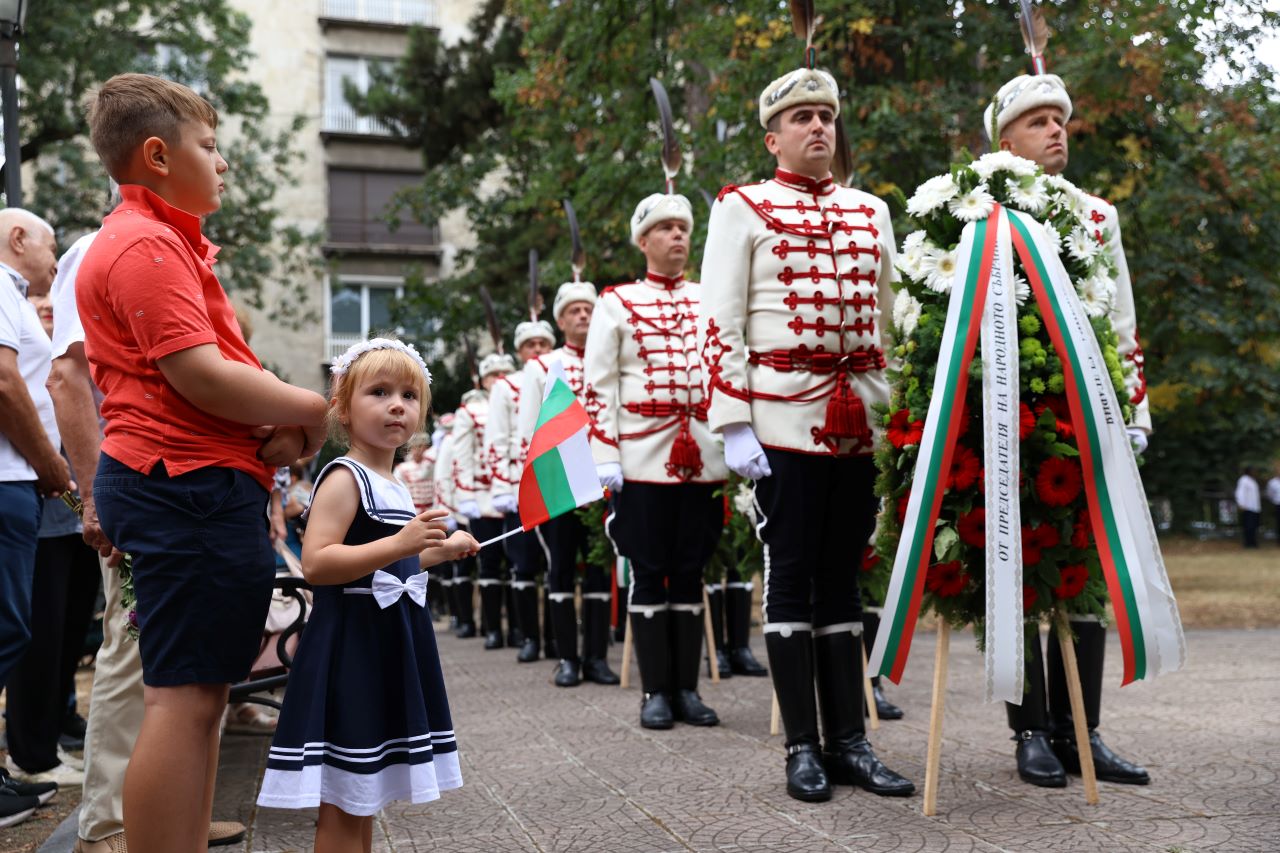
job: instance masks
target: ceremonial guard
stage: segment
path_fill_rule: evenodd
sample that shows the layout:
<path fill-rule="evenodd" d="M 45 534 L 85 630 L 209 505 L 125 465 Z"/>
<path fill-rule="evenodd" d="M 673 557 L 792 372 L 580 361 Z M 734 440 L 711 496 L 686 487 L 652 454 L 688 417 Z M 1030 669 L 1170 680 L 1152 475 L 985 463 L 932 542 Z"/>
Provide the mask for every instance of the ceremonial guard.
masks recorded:
<path fill-rule="evenodd" d="M 559 661 L 553 680 L 558 687 L 575 687 L 584 679 L 602 684 L 618 684 L 618 676 L 609 668 L 606 658 L 609 636 L 610 576 L 603 566 L 592 565 L 586 554 L 587 532 L 576 513 L 570 512 L 543 523 L 536 529 L 548 556 L 547 578 L 553 634 Z M 571 207 L 567 204 L 574 244 L 574 281 L 561 284 L 553 303 L 553 318 L 564 336 L 564 346 L 526 362 L 519 408 L 519 436 L 526 444 L 533 435 L 551 363 L 560 362 L 571 389 L 591 414 L 593 408 L 585 398 L 583 358 L 592 313 L 598 298 L 594 284 L 579 279 L 586 260 Z M 578 623 L 575 602 L 575 579 L 580 558 L 585 564 L 582 594 L 583 604 L 583 655 L 578 656 Z"/>
<path fill-rule="evenodd" d="M 504 532 L 521 526 L 516 501 L 528 444 L 520 436 L 517 422 L 525 376 L 522 370 L 501 376 L 490 390 L 488 427 L 485 436 L 485 458 L 491 470 L 493 508 L 504 515 Z M 540 654 L 537 577 L 545 558 L 535 532 L 513 534 L 505 542 L 507 556 L 513 566 L 514 616 L 522 638 L 517 657 L 518 662 L 535 662 Z M 537 259 L 536 253 L 531 253 L 530 320 L 519 324 L 515 329 L 514 342 L 517 357 L 522 365 L 551 351 L 555 344 L 554 331 L 546 321 L 538 320 Z"/>
<path fill-rule="evenodd" d="M 644 728 L 667 729 L 677 720 L 700 726 L 717 725 L 719 716 L 702 702 L 696 692 L 704 633 L 702 575 L 719 539 L 723 523 L 723 501 L 717 493 L 727 478 L 727 468 L 706 422 L 707 410 L 695 338 L 700 286 L 684 278 L 693 218 L 689 199 L 673 193 L 673 178 L 681 166 L 666 95 L 657 81 L 651 81 L 658 99 L 664 132 L 663 165 L 667 175 L 667 191 L 642 199 L 631 219 L 631 242 L 644 254 L 648 270 L 642 279 L 604 289 L 592 315 L 585 356 L 586 396 L 594 412 L 591 445 L 601 483 L 612 495 L 613 510 L 606 527 L 618 552 L 632 563 L 632 584 L 627 608 L 643 688 L 640 721 Z"/>
<path fill-rule="evenodd" d="M 1063 661 L 1058 642 L 1049 642 L 1047 682 L 1041 639 L 1038 632 L 1030 634 L 1026 664 L 1026 693 L 1021 705 L 1006 704 L 1009 724 L 1014 733 L 1018 771 L 1024 781 L 1043 787 L 1065 787 L 1068 773 L 1081 773 Z M 1068 163 L 1067 125 L 1073 105 L 1061 79 L 1055 75 L 1040 73 L 1015 77 L 1000 88 L 984 113 L 984 128 L 994 147 L 1036 162 L 1050 175 L 1061 175 Z M 1145 449 L 1151 427 L 1131 283 L 1116 208 L 1103 199 L 1085 195 L 1084 220 L 1092 225 L 1093 236 L 1114 261 L 1116 290 L 1111 319 L 1118 338 L 1117 353 L 1135 366 L 1125 379 L 1134 411 L 1129 430 L 1130 440 L 1138 454 Z M 1148 784 L 1148 771 L 1115 754 L 1098 736 L 1106 630 L 1096 617 L 1072 617 L 1071 623 L 1094 764 L 1098 780 L 1132 784 Z M 1043 72 L 1043 40 L 1028 39 L 1037 70 Z"/>
<path fill-rule="evenodd" d="M 726 462 L 736 472 L 753 480 L 760 521 L 757 531 L 765 547 L 764 631 L 770 671 L 786 732 L 788 793 L 799 800 L 822 801 L 831 797 L 831 783 L 856 785 L 880 795 L 910 795 L 915 785 L 882 764 L 865 737 L 860 601 L 854 555 L 860 555 L 876 521 L 873 405 L 888 402 L 882 332 L 893 301 L 895 243 L 888 208 L 878 197 L 837 184 L 832 175 L 840 100 L 834 77 L 812 66 L 813 3 L 792 4 L 797 31 L 806 41 L 808 64 L 768 84 L 758 99 L 765 146 L 778 162 L 774 177 L 756 185 L 724 187 L 713 207 L 704 255 L 699 340 L 710 399 L 709 426 L 724 436 Z M 819 740 L 818 711 L 822 715 L 823 741 Z"/>
<path fill-rule="evenodd" d="M 493 506 L 491 493 L 492 469 L 486 457 L 485 436 L 490 411 L 489 394 L 494 385 L 515 369 L 510 356 L 500 352 L 488 354 L 480 363 L 479 374 L 480 387 L 466 392 L 456 413 L 452 433 L 457 509 L 466 518 L 473 536 L 481 543 L 496 537 L 503 532 L 503 513 Z M 503 648 L 502 615 L 506 581 L 503 576 L 505 565 L 503 549 L 490 547 L 481 549 L 478 557 L 479 569 L 477 583 L 480 590 L 482 626 L 485 634 L 484 649 Z"/>
<path fill-rule="evenodd" d="M 436 504 L 449 511 L 450 515 L 446 520 L 450 530 L 454 530 L 467 519 L 459 513 L 456 496 L 458 475 L 453 430 L 457 415 L 449 413 L 440 418 L 441 437 L 434 473 Z M 448 590 L 453 629 L 458 638 L 470 638 L 476 635 L 474 615 L 472 572 L 475 564 L 473 557 L 443 565 L 440 569 L 441 583 Z"/>

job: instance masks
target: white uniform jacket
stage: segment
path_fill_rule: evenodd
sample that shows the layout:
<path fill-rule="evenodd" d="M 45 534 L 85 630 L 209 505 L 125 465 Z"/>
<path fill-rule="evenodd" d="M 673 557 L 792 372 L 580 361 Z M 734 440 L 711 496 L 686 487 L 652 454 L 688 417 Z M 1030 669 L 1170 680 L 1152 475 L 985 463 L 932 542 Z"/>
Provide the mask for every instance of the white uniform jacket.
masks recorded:
<path fill-rule="evenodd" d="M 567 343 L 550 353 L 531 359 L 525 363 L 518 412 L 518 435 L 526 449 L 535 429 L 545 389 L 547 373 L 551 364 L 557 360 L 562 366 L 571 389 L 586 409 L 589 416 L 594 418 L 594 414 L 584 395 L 584 350 Z"/>
<path fill-rule="evenodd" d="M 604 289 L 595 307 L 585 352 L 585 396 L 595 411 L 590 441 L 596 463 L 620 462 L 624 480 L 661 484 L 722 482 L 728 477 L 722 451 L 707 424 L 707 404 L 696 338 L 700 284 L 650 273 L 642 280 Z"/>
<path fill-rule="evenodd" d="M 445 508 L 457 521 L 465 523 L 467 519 L 458 513 L 455 483 L 456 477 L 453 436 L 451 432 L 443 437 L 437 453 L 433 473 L 436 505 Z"/>
<path fill-rule="evenodd" d="M 1134 370 L 1126 374 L 1126 389 L 1134 406 L 1132 425 L 1150 432 L 1152 427 L 1147 397 L 1143 355 L 1137 329 L 1136 312 L 1131 279 L 1123 246 L 1117 208 L 1103 199 L 1085 193 L 1086 210 L 1083 218 L 1096 239 L 1105 246 L 1116 267 L 1116 293 L 1111 313 L 1111 320 L 1118 337 L 1118 352 L 1122 359 L 1131 362 Z"/>
<path fill-rule="evenodd" d="M 703 263 L 699 343 L 708 388 L 710 428 L 718 432 L 731 423 L 749 422 L 765 447 L 819 455 L 869 454 L 880 426 L 871 406 L 888 401 L 889 389 L 883 373 L 886 361 L 882 336 L 891 316 L 895 279 L 895 241 L 887 205 L 874 195 L 835 184 L 830 178 L 817 181 L 779 169 L 773 179 L 746 187 L 725 186 L 712 209 Z"/>
<path fill-rule="evenodd" d="M 493 509 L 491 499 L 492 474 L 485 458 L 485 435 L 489 412 L 489 401 L 484 392 L 469 392 L 464 397 L 465 402 L 456 412 L 452 431 L 455 478 L 455 499 L 458 506 L 469 500 L 476 501 L 483 516 L 497 518 L 502 516 Z"/>
<path fill-rule="evenodd" d="M 522 389 L 525 383 L 524 373 L 512 373 L 498 379 L 490 390 L 488 420 L 485 432 L 484 458 L 489 469 L 491 478 L 491 495 L 518 494 L 518 487 L 528 445 L 526 440 L 522 440 L 519 434 L 517 421 Z"/>

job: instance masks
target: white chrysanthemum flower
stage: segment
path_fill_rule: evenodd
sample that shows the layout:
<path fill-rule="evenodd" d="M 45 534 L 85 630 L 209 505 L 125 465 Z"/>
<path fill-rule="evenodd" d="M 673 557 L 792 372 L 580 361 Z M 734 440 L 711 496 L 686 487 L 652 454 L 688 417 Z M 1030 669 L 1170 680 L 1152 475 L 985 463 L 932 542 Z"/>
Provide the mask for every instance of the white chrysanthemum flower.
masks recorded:
<path fill-rule="evenodd" d="M 1006 183 L 1010 201 L 1014 206 L 1033 214 L 1040 214 L 1049 203 L 1049 195 L 1045 184 L 1038 180 L 1033 182 L 1029 187 L 1025 187 L 1016 179 L 1011 179 Z"/>
<path fill-rule="evenodd" d="M 962 221 L 969 222 L 986 219 L 994 208 L 995 202 L 993 196 L 989 193 L 986 184 L 980 184 L 962 196 L 954 199 L 949 203 L 949 208 L 952 214 Z"/>
<path fill-rule="evenodd" d="M 1057 228 L 1050 224 L 1046 224 L 1043 229 L 1046 239 L 1053 247 L 1055 254 L 1061 255 L 1062 249 L 1062 237 Z"/>
<path fill-rule="evenodd" d="M 943 294 L 948 293 L 951 289 L 957 265 L 957 257 L 954 250 L 943 251 L 935 249 L 928 253 L 932 263 L 932 267 L 925 280 L 925 285 L 935 292 Z"/>
<path fill-rule="evenodd" d="M 1027 281 L 1024 277 L 1014 272 L 1013 280 L 1015 301 L 1018 306 L 1023 306 L 1031 295 L 1031 290 Z"/>
<path fill-rule="evenodd" d="M 892 312 L 894 325 L 905 338 L 914 332 L 922 310 L 922 304 L 917 300 L 904 288 L 896 296 Z"/>
<path fill-rule="evenodd" d="M 907 210 L 910 215 L 918 217 L 932 212 L 957 195 L 960 190 L 949 173 L 929 179 L 918 187 L 915 193 L 908 202 Z"/>
<path fill-rule="evenodd" d="M 1092 260 L 1097 254 L 1100 248 L 1094 236 L 1081 227 L 1073 229 L 1066 242 L 1068 253 L 1079 261 L 1087 262 Z"/>
<path fill-rule="evenodd" d="M 904 254 L 910 252 L 915 249 L 922 248 L 927 236 L 925 230 L 917 230 L 908 235 L 904 240 L 902 246 L 902 251 Z"/>
<path fill-rule="evenodd" d="M 996 151 L 982 156 L 970 164 L 970 168 L 980 176 L 984 181 L 989 179 L 995 172 L 1002 171 L 1011 173 L 1018 177 L 1035 175 L 1038 169 L 1037 164 L 1032 161 L 1019 157 L 1007 151 Z"/>
<path fill-rule="evenodd" d="M 732 499 L 735 510 L 747 518 L 753 525 L 757 523 L 754 498 L 752 491 L 745 483 L 740 483 Z"/>
<path fill-rule="evenodd" d="M 1090 317 L 1101 317 L 1108 313 L 1112 304 L 1103 285 L 1096 276 L 1090 276 L 1079 283 L 1078 292 L 1085 311 Z"/>
<path fill-rule="evenodd" d="M 903 242 L 902 251 L 897 255 L 896 266 L 904 275 L 914 279 L 918 279 L 923 277 L 920 266 L 926 250 L 926 233 L 922 230 L 918 230 L 909 235 Z"/>

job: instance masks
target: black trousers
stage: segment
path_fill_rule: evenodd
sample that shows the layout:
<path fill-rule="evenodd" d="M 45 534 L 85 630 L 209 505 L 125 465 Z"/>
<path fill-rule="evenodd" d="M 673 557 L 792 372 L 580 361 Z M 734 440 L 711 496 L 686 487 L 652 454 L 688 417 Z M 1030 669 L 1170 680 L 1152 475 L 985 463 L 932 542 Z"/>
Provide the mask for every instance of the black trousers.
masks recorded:
<path fill-rule="evenodd" d="M 1258 535 L 1261 517 L 1261 513 L 1243 510 L 1240 513 L 1243 537 L 1243 544 L 1245 548 L 1259 548 Z"/>
<path fill-rule="evenodd" d="M 755 484 L 755 497 L 763 517 L 758 533 L 765 547 L 764 623 L 805 623 L 817 628 L 858 621 L 862 613 L 857 575 L 865 547 L 874 527 L 878 504 L 873 491 L 876 470 L 871 456 L 835 457 L 765 449 L 772 474 Z"/>
<path fill-rule="evenodd" d="M 542 540 L 548 555 L 547 587 L 552 595 L 574 592 L 577 571 L 580 560 L 584 566 L 583 593 L 610 591 L 609 571 L 603 567 L 591 565 L 587 558 L 588 539 L 586 530 L 574 511 L 546 521 L 536 529 Z"/>
<path fill-rule="evenodd" d="M 66 714 L 68 692 L 73 689 L 75 671 L 92 617 L 101 578 L 97 553 L 85 544 L 80 534 L 38 539 L 31 607 L 31 641 L 7 684 L 8 753 L 19 767 L 34 774 L 58 766 L 57 746 L 62 722 Z"/>
<path fill-rule="evenodd" d="M 481 549 L 477 557 L 479 565 L 478 577 L 483 580 L 502 580 L 506 569 L 504 548 L 496 543 Z M 503 534 L 505 527 L 503 518 L 481 517 L 470 521 L 471 534 L 481 543 Z"/>
<path fill-rule="evenodd" d="M 523 582 L 532 582 L 544 569 L 546 560 L 542 545 L 534 531 L 516 533 L 504 541 L 505 554 L 512 567 L 512 573 L 515 580 Z M 503 533 L 522 526 L 517 512 L 505 515 Z"/>
<path fill-rule="evenodd" d="M 619 552 L 632 563 L 631 604 L 701 604 L 703 570 L 714 552 L 723 528 L 723 501 L 714 494 L 723 485 L 715 483 L 653 484 L 628 481 L 614 499 L 608 530 Z"/>

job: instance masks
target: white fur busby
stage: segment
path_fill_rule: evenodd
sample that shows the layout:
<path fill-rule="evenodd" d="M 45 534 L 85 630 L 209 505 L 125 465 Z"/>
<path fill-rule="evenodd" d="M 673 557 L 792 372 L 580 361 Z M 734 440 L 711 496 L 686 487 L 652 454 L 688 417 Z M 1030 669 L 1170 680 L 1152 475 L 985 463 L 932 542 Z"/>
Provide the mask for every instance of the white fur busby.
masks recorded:
<path fill-rule="evenodd" d="M 556 294 L 553 304 L 553 316 L 558 320 L 564 309 L 569 305 L 576 302 L 587 302 L 594 305 L 597 298 L 595 286 L 589 282 L 568 282 L 561 285 Z"/>
<path fill-rule="evenodd" d="M 479 366 L 479 374 L 481 379 L 496 373 L 512 373 L 515 369 L 514 361 L 511 356 L 504 353 L 491 353 L 482 359 Z"/>
<path fill-rule="evenodd" d="M 773 81 L 762 92 L 759 101 L 759 116 L 761 126 L 766 128 L 770 119 L 785 109 L 802 104 L 819 104 L 831 107 L 838 117 L 840 109 L 838 86 L 833 76 L 827 72 L 818 69 L 800 68 Z"/>
<path fill-rule="evenodd" d="M 983 125 L 987 136 L 993 143 L 997 143 L 1005 127 L 1029 110 L 1048 105 L 1057 106 L 1063 110 L 1064 122 L 1072 115 L 1072 102 L 1061 78 L 1054 74 L 1032 75 L 1019 75 L 1002 86 L 985 110 Z"/>
<path fill-rule="evenodd" d="M 546 340 L 554 347 L 555 342 L 555 334 L 550 324 L 543 320 L 536 321 L 526 321 L 517 325 L 514 336 L 514 345 L 517 350 L 528 341 L 540 338 Z"/>
<path fill-rule="evenodd" d="M 686 196 L 675 194 L 655 193 L 642 200 L 636 209 L 631 220 L 631 242 L 638 247 L 638 239 L 659 222 L 670 220 L 679 220 L 684 222 L 691 230 L 693 226 L 692 204 Z"/>

